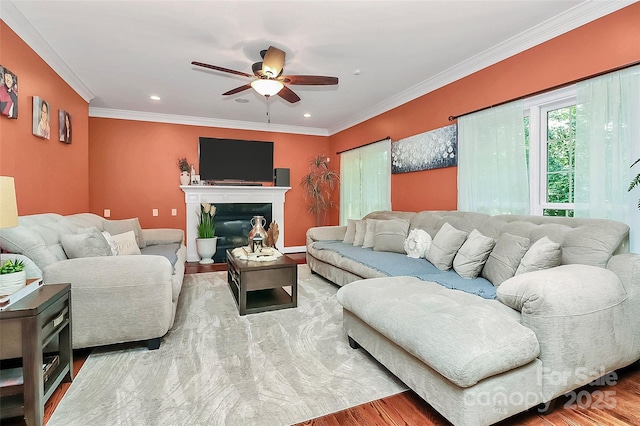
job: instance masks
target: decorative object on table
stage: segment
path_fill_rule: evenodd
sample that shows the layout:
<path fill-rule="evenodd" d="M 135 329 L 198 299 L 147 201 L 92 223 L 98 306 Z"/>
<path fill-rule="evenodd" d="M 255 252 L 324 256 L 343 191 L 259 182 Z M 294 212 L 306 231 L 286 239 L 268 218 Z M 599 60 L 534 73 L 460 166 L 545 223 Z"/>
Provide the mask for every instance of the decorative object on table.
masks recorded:
<path fill-rule="evenodd" d="M 628 192 L 632 191 L 635 187 L 640 186 L 640 173 L 638 173 L 633 179 L 630 183 L 628 190 Z M 633 168 L 636 164 L 640 163 L 640 159 L 639 157 L 629 168 Z M 639 210 L 640 208 L 640 200 L 639 200 L 637 206 Z"/>
<path fill-rule="evenodd" d="M 268 247 L 276 247 L 277 242 L 279 235 L 279 228 L 278 224 L 274 221 L 272 221 L 267 232 L 267 237 L 265 241 L 265 245 Z"/>
<path fill-rule="evenodd" d="M 392 174 L 410 172 L 456 166 L 457 164 L 457 125 L 454 124 L 437 129 L 409 137 L 398 141 L 391 144 L 392 168 Z"/>
<path fill-rule="evenodd" d="M 263 248 L 263 241 L 262 237 L 258 234 L 259 235 L 255 235 L 252 241 L 252 244 L 251 251 L 255 253 L 261 253 Z"/>
<path fill-rule="evenodd" d="M 190 172 L 191 166 L 187 160 L 186 158 L 179 158 L 177 163 L 179 168 L 181 172 L 180 177 L 180 184 L 184 186 L 189 184 L 191 179 L 190 176 Z"/>
<path fill-rule="evenodd" d="M 199 219 L 197 226 L 198 233 L 198 237 L 196 240 L 196 249 L 201 259 L 199 263 L 202 264 L 211 264 L 215 262 L 212 259 L 216 252 L 217 246 L 217 237 L 215 237 L 215 224 L 214 217 L 217 210 L 215 206 L 209 203 L 202 203 L 200 208 Z"/>
<path fill-rule="evenodd" d="M 50 139 L 50 107 L 48 102 L 34 95 L 33 100 L 33 120 L 32 131 L 34 135 L 46 139 Z"/>
<path fill-rule="evenodd" d="M 18 88 L 18 80 L 16 75 L 4 67 L 0 65 L 0 114 L 10 118 L 18 118 L 18 98 L 17 94 Z"/>
<path fill-rule="evenodd" d="M 284 255 L 275 248 L 273 247 L 267 247 L 263 246 L 261 252 L 251 252 L 249 245 L 244 247 L 240 247 L 234 248 L 231 252 L 233 256 L 241 260 L 247 260 L 263 262 L 273 261 L 278 259 Z"/>
<path fill-rule="evenodd" d="M 250 222 L 253 228 L 249 231 L 248 238 L 248 245 L 250 250 L 253 250 L 253 241 L 258 235 L 262 241 L 265 241 L 267 237 L 267 233 L 263 226 L 267 224 L 264 216 L 259 216 L 257 215 L 252 218 Z"/>
<path fill-rule="evenodd" d="M 322 226 L 325 222 L 327 210 L 335 205 L 331 198 L 335 184 L 339 182 L 339 174 L 335 171 L 328 168 L 328 158 L 323 154 L 318 154 L 309 162 L 309 173 L 301 178 L 300 183 L 305 192 L 305 197 L 308 204 L 308 211 L 316 215 L 316 226 Z"/>
<path fill-rule="evenodd" d="M 24 270 L 24 264 L 21 260 L 15 259 L 13 260 L 8 260 L 0 266 L 0 296 L 10 295 L 23 288 L 26 284 L 26 274 Z"/>
<path fill-rule="evenodd" d="M 65 110 L 59 109 L 59 141 L 64 143 L 71 144 L 72 142 L 72 130 L 71 117 L 69 113 Z"/>

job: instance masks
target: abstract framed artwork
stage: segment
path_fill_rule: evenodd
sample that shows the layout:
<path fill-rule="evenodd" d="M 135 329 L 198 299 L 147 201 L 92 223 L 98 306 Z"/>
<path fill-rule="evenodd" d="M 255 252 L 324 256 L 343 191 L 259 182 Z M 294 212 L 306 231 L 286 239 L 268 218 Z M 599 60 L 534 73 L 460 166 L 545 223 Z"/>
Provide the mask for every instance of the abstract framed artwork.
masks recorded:
<path fill-rule="evenodd" d="M 0 114 L 10 118 L 18 118 L 18 79 L 15 73 L 0 65 Z"/>
<path fill-rule="evenodd" d="M 59 122 L 59 141 L 64 143 L 71 144 L 72 142 L 72 126 L 71 117 L 69 113 L 64 110 L 60 109 L 58 110 Z"/>
<path fill-rule="evenodd" d="M 392 172 L 394 174 L 448 167 L 457 166 L 457 124 L 451 125 L 416 135 L 400 140 L 391 144 Z"/>
<path fill-rule="evenodd" d="M 50 107 L 48 102 L 39 97 L 35 96 L 33 98 L 33 128 L 32 130 L 34 135 L 46 139 L 50 139 L 50 120 L 49 115 L 50 111 Z"/>

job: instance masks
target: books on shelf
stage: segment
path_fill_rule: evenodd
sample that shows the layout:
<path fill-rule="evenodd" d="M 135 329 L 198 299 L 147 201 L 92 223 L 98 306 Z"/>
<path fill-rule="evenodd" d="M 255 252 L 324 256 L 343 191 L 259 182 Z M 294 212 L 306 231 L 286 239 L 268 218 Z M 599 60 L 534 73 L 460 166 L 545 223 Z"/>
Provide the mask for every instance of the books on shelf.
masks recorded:
<path fill-rule="evenodd" d="M 10 295 L 0 295 L 0 310 L 3 310 L 10 306 L 17 301 L 21 299 L 32 292 L 38 289 L 42 285 L 42 281 L 41 277 L 36 279 L 28 279 L 27 284 L 22 288 L 14 293 Z"/>
<path fill-rule="evenodd" d="M 15 367 L 17 368 L 0 369 L 0 396 L 9 396 L 22 393 L 22 388 L 24 380 L 22 367 Z M 43 359 L 43 364 L 42 368 L 44 383 L 48 380 L 60 364 L 60 360 L 58 355 L 48 356 Z"/>

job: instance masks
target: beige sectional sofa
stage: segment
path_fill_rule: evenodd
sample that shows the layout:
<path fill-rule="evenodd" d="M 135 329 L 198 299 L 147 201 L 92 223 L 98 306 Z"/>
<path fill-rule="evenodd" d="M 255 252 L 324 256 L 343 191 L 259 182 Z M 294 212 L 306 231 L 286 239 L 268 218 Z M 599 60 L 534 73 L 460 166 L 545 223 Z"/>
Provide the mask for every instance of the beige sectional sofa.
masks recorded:
<path fill-rule="evenodd" d="M 342 286 L 336 295 L 343 308 L 343 325 L 352 347 L 361 346 L 455 425 L 489 425 L 533 407 L 546 404 L 599 378 L 640 359 L 640 254 L 621 254 L 628 239 L 628 228 L 625 224 L 605 220 L 502 215 L 495 216 L 453 211 L 375 212 L 364 218 L 388 220 L 401 218 L 409 221 L 409 229 L 424 229 L 434 238 L 445 222 L 466 233 L 475 229 L 499 242 L 515 236 L 528 239 L 530 245 L 546 236 L 561 247 L 560 266 L 518 274 L 500 283 L 492 296 L 483 278 L 450 284 L 423 279 L 419 268 L 428 263 L 426 259 L 407 259 L 407 255 L 359 248 L 343 243 L 347 227 L 341 226 L 312 228 L 307 233 L 307 260 L 311 270 Z M 463 286 L 469 283 L 471 294 Z M 615 405 L 615 399 L 603 402 Z M 411 271 L 403 276 L 401 270 Z"/>
<path fill-rule="evenodd" d="M 65 216 L 49 213 L 19 217 L 19 227 L 0 229 L 0 247 L 5 251 L 26 256 L 38 267 L 45 283 L 71 283 L 73 326 L 73 345 L 74 349 L 135 341 L 146 341 L 150 349 L 158 348 L 162 338 L 172 326 L 184 275 L 186 255 L 183 231 L 176 229 L 140 229 L 137 219 L 118 221 L 110 221 L 94 214 L 86 213 Z M 142 254 L 121 255 L 99 252 L 94 241 L 102 245 L 106 240 L 100 240 L 102 231 L 111 230 L 114 234 L 129 228 L 135 228 L 134 247 L 126 248 Z M 3 338 L 1 358 L 5 359 L 20 356 L 20 330 L 2 330 L 4 336 L 12 336 L 11 340 Z"/>

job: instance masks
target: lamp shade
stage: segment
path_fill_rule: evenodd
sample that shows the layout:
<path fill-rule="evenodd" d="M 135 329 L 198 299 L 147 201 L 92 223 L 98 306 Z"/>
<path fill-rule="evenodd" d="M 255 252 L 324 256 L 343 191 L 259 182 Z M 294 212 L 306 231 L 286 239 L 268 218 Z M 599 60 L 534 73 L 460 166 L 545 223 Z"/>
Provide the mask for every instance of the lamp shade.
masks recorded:
<path fill-rule="evenodd" d="M 6 228 L 18 226 L 18 217 L 14 178 L 12 177 L 0 176 L 0 228 Z"/>
<path fill-rule="evenodd" d="M 256 79 L 251 84 L 252 88 L 257 91 L 260 95 L 265 96 L 272 96 L 276 94 L 284 87 L 283 83 L 277 80 L 267 79 Z"/>

